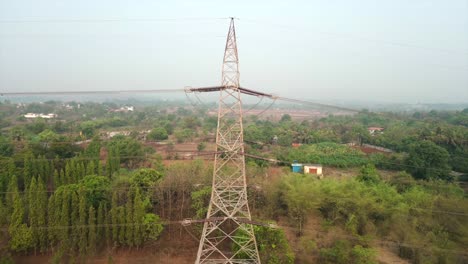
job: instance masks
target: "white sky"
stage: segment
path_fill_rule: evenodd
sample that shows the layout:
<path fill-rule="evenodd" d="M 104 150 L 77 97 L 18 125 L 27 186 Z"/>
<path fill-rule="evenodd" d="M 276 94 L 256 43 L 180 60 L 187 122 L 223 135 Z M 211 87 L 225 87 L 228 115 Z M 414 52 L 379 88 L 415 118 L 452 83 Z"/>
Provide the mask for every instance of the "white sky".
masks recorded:
<path fill-rule="evenodd" d="M 236 16 L 242 86 L 296 98 L 319 100 L 441 103 L 468 102 L 468 0 L 398 0 L 378 1 L 372 0 L 284 1 L 147 1 L 85 0 L 75 1 L 29 0 L 0 1 L 0 92 L 29 91 L 140 89 L 178 89 L 187 86 L 208 86 L 220 84 L 222 58 L 229 19 L 215 19 Z M 167 18 L 174 19 L 169 21 L 133 21 L 128 19 L 149 19 Z M 101 22 L 106 19 L 122 19 L 116 22 Z"/>

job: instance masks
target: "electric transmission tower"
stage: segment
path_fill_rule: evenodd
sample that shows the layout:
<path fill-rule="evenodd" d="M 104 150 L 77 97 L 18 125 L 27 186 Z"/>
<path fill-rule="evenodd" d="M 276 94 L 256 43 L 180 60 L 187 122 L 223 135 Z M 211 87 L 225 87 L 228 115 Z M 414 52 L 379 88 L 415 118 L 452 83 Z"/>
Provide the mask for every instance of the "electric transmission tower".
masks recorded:
<path fill-rule="evenodd" d="M 196 263 L 260 263 L 258 251 L 250 214 L 247 195 L 245 165 L 242 116 L 242 103 L 240 94 L 238 56 L 234 23 L 234 18 L 231 18 L 225 49 L 222 73 L 222 82 L 221 87 L 203 88 L 199 91 L 220 91 L 218 115 L 218 123 L 216 137 L 216 145 L 217 149 L 215 155 L 211 198 L 200 241 Z"/>

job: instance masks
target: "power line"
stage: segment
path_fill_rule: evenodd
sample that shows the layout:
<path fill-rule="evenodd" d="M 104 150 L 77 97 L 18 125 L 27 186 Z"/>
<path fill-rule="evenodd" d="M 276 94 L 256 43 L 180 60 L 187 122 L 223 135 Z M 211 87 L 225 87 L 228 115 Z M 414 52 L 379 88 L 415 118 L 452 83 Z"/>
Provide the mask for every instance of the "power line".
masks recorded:
<path fill-rule="evenodd" d="M 430 251 L 431 249 L 426 247 L 428 246 L 427 245 L 417 244 L 406 243 L 401 241 L 397 241 L 380 239 L 375 239 L 375 238 L 371 240 L 375 242 L 380 242 L 384 244 L 388 243 L 399 246 L 414 247 L 416 247 L 425 251 Z M 298 231 L 306 230 L 324 234 L 329 234 L 329 232 L 325 231 L 317 230 L 309 228 L 298 228 L 293 226 L 279 225 L 277 226 L 286 229 L 290 229 Z M 360 241 L 362 241 L 363 237 L 356 236 L 352 235 L 337 234 L 333 234 L 334 237 L 337 237 L 349 239 Z M 436 247 L 432 247 L 438 250 L 443 251 L 455 253 L 459 253 L 465 255 L 467 254 L 466 251 L 447 249 Z"/>
<path fill-rule="evenodd" d="M 86 91 L 77 91 L 79 90 L 71 91 L 54 91 L 32 92 L 0 92 L 0 96 L 15 96 L 38 95 L 67 95 L 90 94 L 122 94 L 145 93 L 165 93 L 182 92 L 186 91 L 183 89 L 150 89 L 146 90 L 108 90 Z"/>
<path fill-rule="evenodd" d="M 187 184 L 176 184 L 168 186 L 142 186 L 134 187 L 136 186 L 117 187 L 113 187 L 105 188 L 99 187 L 91 188 L 87 187 L 82 189 L 84 192 L 107 191 L 111 191 L 124 192 L 136 188 L 147 191 L 152 190 L 156 191 L 159 190 L 168 190 L 178 188 L 189 188 L 210 187 L 210 184 L 196 183 L 191 183 Z M 458 216 L 468 216 L 468 213 L 457 211 L 453 211 L 437 210 L 418 207 L 413 207 L 411 206 L 407 209 L 412 210 L 424 211 L 430 213 L 444 214 Z M 16 193 L 24 195 L 31 192 L 27 190 L 22 191 L 18 190 L 16 191 L 0 191 L 0 194 L 12 194 Z M 37 191 L 32 191 L 35 193 L 55 193 L 58 188 L 53 190 Z M 258 189 L 261 185 L 252 184 L 248 184 L 247 187 L 253 189 Z M 80 190 L 68 189 L 62 189 L 62 192 L 77 192 Z M 339 198 L 342 202 L 343 200 L 355 202 L 353 201 L 355 200 L 344 197 Z M 317 210 L 320 208 L 312 208 Z M 61 185 L 66 186 L 67 184 Z"/>
<path fill-rule="evenodd" d="M 397 166 L 413 168 L 430 170 L 433 171 L 445 172 L 445 170 L 441 169 L 433 168 L 421 167 L 417 166 L 413 166 L 406 164 L 395 163 L 383 161 L 378 161 L 378 164 L 382 164 L 397 165 Z M 286 161 L 277 159 L 263 157 L 261 156 L 249 154 L 245 153 L 246 156 L 249 157 L 263 160 L 275 163 L 291 164 L 294 162 L 290 161 Z M 368 161 L 373 161 L 370 159 L 368 159 Z M 267 144 L 262 144 L 265 145 Z"/>
<path fill-rule="evenodd" d="M 78 146 L 92 143 L 93 141 L 88 139 L 89 140 L 77 141 L 37 141 L 39 142 L 31 141 L 17 141 L 13 140 L 10 142 L 0 142 L 0 146 L 3 145 L 22 143 L 31 145 L 35 145 L 40 144 L 45 146 L 46 147 L 52 145 L 69 144 L 73 144 Z M 169 145 L 167 140 L 137 140 L 138 142 L 152 144 L 152 143 L 157 144 L 161 144 L 159 145 L 165 146 Z M 93 142 L 96 143 L 102 143 L 104 144 L 113 142 L 111 137 L 109 140 L 105 140 L 95 141 Z M 205 138 L 209 140 L 214 138 Z M 153 130 L 151 129 L 146 129 L 149 130 Z"/>
<path fill-rule="evenodd" d="M 35 23 L 44 23 L 48 24 L 61 23 L 110 23 L 133 22 L 141 23 L 148 22 L 165 22 L 194 21 L 226 20 L 231 18 L 227 17 L 183 17 L 181 18 L 106 18 L 92 18 L 48 19 L 6 19 L 0 20 L 0 24 L 12 24 Z M 428 47 L 412 43 L 408 43 L 389 40 L 375 39 L 371 37 L 367 37 L 359 36 L 347 33 L 337 32 L 332 32 L 320 30 L 315 30 L 316 33 L 329 35 L 342 38 L 354 39 L 360 41 L 371 42 L 385 45 L 396 46 L 407 48 L 420 49 L 449 53 L 457 53 L 468 54 L 468 51 L 461 51 L 432 47 Z M 265 20 L 242 18 L 240 21 L 265 25 L 277 28 L 285 28 L 299 30 L 304 31 L 297 26 L 291 25 L 281 24 L 270 22 Z"/>
<path fill-rule="evenodd" d="M 7 24 L 35 23 L 104 23 L 127 22 L 167 22 L 190 21 L 217 20 L 226 20 L 230 18 L 214 17 L 185 17 L 183 18 L 110 18 L 106 19 L 102 18 L 87 18 L 65 19 L 8 19 L 0 20 L 0 23 Z"/>
<path fill-rule="evenodd" d="M 455 53 L 459 54 L 468 55 L 468 50 L 454 50 L 435 47 L 429 47 L 413 43 L 394 41 L 395 40 L 376 39 L 371 37 L 365 36 L 360 36 L 347 33 L 339 32 L 335 32 L 325 31 L 318 29 L 311 29 L 316 31 L 315 33 L 327 35 L 336 37 L 341 38 L 353 39 L 354 40 L 374 43 L 391 46 L 396 46 L 405 48 L 426 50 L 431 51 L 435 51 L 445 53 Z M 301 31 L 301 33 L 306 32 L 312 28 L 300 27 L 293 25 L 280 24 L 266 21 L 267 20 L 249 19 L 242 19 L 242 21 L 249 23 L 261 24 L 277 28 L 281 28 L 290 29 Z M 305 32 L 304 29 L 308 29 Z"/>
<path fill-rule="evenodd" d="M 297 99 L 290 98 L 284 97 L 277 97 L 278 101 L 279 100 L 290 102 L 303 104 L 310 105 L 321 106 L 319 107 L 329 108 L 351 112 L 358 113 L 362 111 L 358 110 L 349 108 L 331 105 L 325 104 L 309 101 Z"/>
<path fill-rule="evenodd" d="M 135 223 L 113 224 L 96 224 L 92 225 L 88 224 L 82 225 L 68 225 L 46 226 L 28 226 L 31 228 L 38 230 L 59 230 L 68 229 L 73 227 L 86 229 L 87 228 L 123 227 L 140 226 L 146 226 L 146 223 L 141 223 L 133 222 Z M 415 247 L 422 250 L 427 251 L 431 251 L 431 249 L 426 247 L 427 245 L 408 243 L 399 241 L 371 238 L 371 241 L 375 242 L 379 242 L 383 244 L 388 243 L 393 245 L 411 247 Z M 280 225 L 274 224 L 274 229 L 277 228 L 288 229 L 298 231 L 310 231 L 323 234 L 330 234 L 329 232 L 310 228 L 299 228 L 295 226 L 285 225 Z M 176 220 L 162 221 L 162 225 L 179 225 L 186 226 L 187 219 L 182 220 Z M 354 235 L 336 234 L 332 234 L 333 237 L 344 238 L 353 240 L 362 241 L 363 237 L 358 236 Z M 466 251 L 448 249 L 437 247 L 432 247 L 436 250 L 467 255 Z M 0 230 L 7 231 L 10 229 L 8 227 L 4 227 L 0 229 Z M 314 225 L 317 227 L 322 227 L 319 225 Z M 193 224 L 197 224 L 196 220 Z M 201 220 L 200 223 L 204 223 Z"/>
<path fill-rule="evenodd" d="M 150 93 L 161 93 L 186 92 L 186 89 L 151 89 L 147 90 L 111 90 L 89 91 L 55 91 L 33 92 L 0 92 L 0 96 L 16 96 L 39 95 L 66 95 L 97 94 L 130 94 L 137 93 L 141 94 Z M 248 93 L 248 94 L 261 97 L 265 97 L 269 98 L 273 100 L 279 100 L 289 102 L 322 107 L 357 113 L 360 112 L 359 110 L 343 107 L 325 104 L 304 100 L 296 99 L 285 97 L 275 96 L 271 94 L 262 93 L 258 93 L 254 94 Z"/>
<path fill-rule="evenodd" d="M 66 160 L 89 161 L 104 160 L 99 157 L 84 157 L 76 156 L 69 158 L 25 158 L 29 161 L 61 161 Z M 172 150 L 166 151 L 168 150 L 164 151 L 169 154 L 176 153 L 186 153 L 191 155 L 189 156 L 208 156 L 212 155 L 219 154 L 219 152 L 213 151 L 208 151 Z M 377 165 L 380 164 L 395 165 L 401 167 L 423 169 L 433 171 L 444 172 L 446 171 L 442 169 L 414 166 L 403 163 L 396 163 L 385 161 L 377 161 Z M 269 158 L 251 154 L 243 153 L 247 157 L 263 160 L 274 163 L 290 164 L 294 163 L 291 161 L 280 160 L 275 158 Z M 115 157 L 108 157 L 108 159 L 137 159 L 141 158 L 146 159 L 157 159 L 157 157 L 152 157 L 151 154 L 147 154 L 143 155 L 131 155 Z M 20 162 L 25 160 L 26 159 L 17 160 L 13 158 L 6 158 L 11 159 L 15 162 Z M 271 144 L 260 144 L 263 145 L 273 145 Z M 368 161 L 372 161 L 372 159 L 368 159 Z M 157 143 L 160 141 L 153 141 Z M 260 143 L 255 142 L 256 145 Z"/>

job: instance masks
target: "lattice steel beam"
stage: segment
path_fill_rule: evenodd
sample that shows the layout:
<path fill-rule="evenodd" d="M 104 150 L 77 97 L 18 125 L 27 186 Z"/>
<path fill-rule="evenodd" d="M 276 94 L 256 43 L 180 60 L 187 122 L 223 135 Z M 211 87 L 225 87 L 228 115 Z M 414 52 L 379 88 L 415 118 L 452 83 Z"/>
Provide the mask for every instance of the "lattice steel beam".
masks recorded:
<path fill-rule="evenodd" d="M 239 77 L 238 56 L 234 20 L 231 18 L 224 54 L 222 77 L 222 85 L 218 87 L 210 87 L 199 89 L 200 92 L 220 91 L 216 140 L 217 148 L 214 163 L 212 190 L 210 202 L 199 246 L 196 263 L 230 263 L 234 264 L 247 263 L 260 263 L 248 202 L 246 182 L 244 148 L 243 134 L 241 90 L 239 86 Z M 248 90 L 250 94 L 254 91 Z"/>

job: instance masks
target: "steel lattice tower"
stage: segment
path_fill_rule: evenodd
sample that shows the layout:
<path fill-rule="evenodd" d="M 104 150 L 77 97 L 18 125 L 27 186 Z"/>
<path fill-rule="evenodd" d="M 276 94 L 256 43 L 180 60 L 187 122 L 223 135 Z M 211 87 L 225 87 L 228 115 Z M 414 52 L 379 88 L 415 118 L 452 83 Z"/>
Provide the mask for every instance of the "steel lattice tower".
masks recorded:
<path fill-rule="evenodd" d="M 196 263 L 260 263 L 254 232 L 251 222 L 251 216 L 248 203 L 246 183 L 242 115 L 242 103 L 239 88 L 239 77 L 238 56 L 234 23 L 234 18 L 231 18 L 225 49 L 222 73 L 222 82 L 220 91 L 216 140 L 217 151 L 215 157 L 211 198 L 200 241 Z"/>

